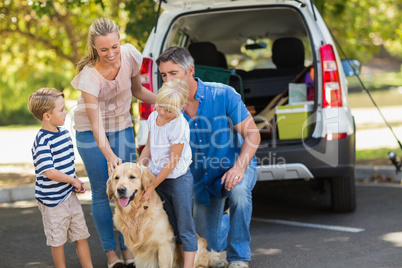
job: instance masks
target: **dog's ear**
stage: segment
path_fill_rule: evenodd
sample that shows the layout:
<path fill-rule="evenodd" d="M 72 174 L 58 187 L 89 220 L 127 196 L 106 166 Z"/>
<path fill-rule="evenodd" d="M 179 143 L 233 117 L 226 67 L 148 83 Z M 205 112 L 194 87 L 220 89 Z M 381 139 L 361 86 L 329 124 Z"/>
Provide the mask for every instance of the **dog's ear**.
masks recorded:
<path fill-rule="evenodd" d="M 139 165 L 139 166 L 141 170 L 141 180 L 142 186 L 145 190 L 154 182 L 155 178 L 155 177 L 150 171 L 148 168 L 149 167 Z"/>
<path fill-rule="evenodd" d="M 110 200 L 113 198 L 114 194 L 114 190 L 112 188 L 112 184 L 111 186 L 112 182 L 113 174 L 111 175 L 107 181 L 107 187 L 106 191 L 109 199 Z"/>

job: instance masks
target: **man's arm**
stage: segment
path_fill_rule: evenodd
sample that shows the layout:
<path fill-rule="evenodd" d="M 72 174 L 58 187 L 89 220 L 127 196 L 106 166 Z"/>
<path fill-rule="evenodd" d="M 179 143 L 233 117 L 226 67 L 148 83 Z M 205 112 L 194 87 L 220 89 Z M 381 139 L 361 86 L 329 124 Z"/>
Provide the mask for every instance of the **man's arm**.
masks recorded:
<path fill-rule="evenodd" d="M 257 150 L 261 140 L 259 132 L 251 115 L 250 115 L 240 123 L 234 126 L 234 129 L 240 134 L 244 141 L 241 148 L 241 152 L 233 167 L 223 175 L 221 183 L 225 183 L 225 189 L 230 190 L 236 185 L 241 182 L 245 175 L 244 173 L 255 154 Z"/>
<path fill-rule="evenodd" d="M 154 104 L 156 101 L 156 94 L 142 86 L 141 81 L 140 74 L 137 74 L 137 75 L 131 78 L 132 87 L 131 85 L 131 87 L 132 95 L 136 98 L 140 100 L 150 104 Z"/>

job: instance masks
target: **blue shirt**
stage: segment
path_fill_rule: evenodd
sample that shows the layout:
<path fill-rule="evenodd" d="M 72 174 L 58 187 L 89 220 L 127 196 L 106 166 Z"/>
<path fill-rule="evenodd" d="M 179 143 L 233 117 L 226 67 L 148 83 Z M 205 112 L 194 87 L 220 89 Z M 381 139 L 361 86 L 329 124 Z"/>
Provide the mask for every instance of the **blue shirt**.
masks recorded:
<path fill-rule="evenodd" d="M 32 149 L 32 153 L 36 176 L 35 192 L 35 196 L 37 200 L 47 206 L 52 207 L 56 206 L 69 197 L 74 188 L 71 184 L 52 180 L 46 177 L 44 172 L 51 169 L 56 169 L 72 177 L 75 177 L 75 170 L 74 161 L 75 159 L 72 140 L 68 131 L 63 129 L 58 128 L 60 132 L 52 132 L 42 129 L 40 129 L 35 139 Z"/>
<path fill-rule="evenodd" d="M 241 96 L 231 87 L 222 83 L 203 82 L 197 77 L 198 82 L 198 86 L 195 98 L 199 101 L 196 119 L 194 120 L 184 113 L 190 128 L 190 144 L 192 151 L 192 164 L 190 165 L 191 171 L 194 177 L 194 187 L 195 199 L 199 204 L 210 205 L 210 194 L 220 198 L 222 197 L 222 191 L 221 178 L 225 172 L 232 168 L 240 153 L 243 141 L 238 133 L 234 130 L 233 126 L 237 125 L 247 118 L 250 114 L 241 99 Z M 255 160 L 249 164 L 256 165 Z"/>

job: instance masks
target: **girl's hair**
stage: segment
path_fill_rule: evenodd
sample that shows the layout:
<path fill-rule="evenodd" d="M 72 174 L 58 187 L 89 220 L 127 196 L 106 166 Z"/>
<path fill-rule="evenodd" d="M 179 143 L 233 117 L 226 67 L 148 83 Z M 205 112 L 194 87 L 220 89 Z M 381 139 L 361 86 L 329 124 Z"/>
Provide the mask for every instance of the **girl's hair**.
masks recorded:
<path fill-rule="evenodd" d="M 43 120 L 43 115 L 44 113 L 52 111 L 55 107 L 55 103 L 56 99 L 60 96 L 64 98 L 64 94 L 61 92 L 53 88 L 41 88 L 33 92 L 29 97 L 28 104 L 28 108 L 30 112 L 34 115 L 34 117 L 41 121 Z"/>
<path fill-rule="evenodd" d="M 194 60 L 187 48 L 183 47 L 174 46 L 168 48 L 160 55 L 156 61 L 156 62 L 158 66 L 162 63 L 166 62 L 171 61 L 176 64 L 183 68 L 186 74 L 190 66 L 194 66 Z"/>
<path fill-rule="evenodd" d="M 95 37 L 100 36 L 105 36 L 111 33 L 117 33 L 120 39 L 119 28 L 112 20 L 105 18 L 99 18 L 92 23 L 89 29 L 87 41 L 87 56 L 83 57 L 77 64 L 76 68 L 79 73 L 86 65 L 93 66 L 98 61 L 99 57 L 98 53 L 94 47 L 94 43 Z"/>
<path fill-rule="evenodd" d="M 170 111 L 175 112 L 179 117 L 181 108 L 187 103 L 188 93 L 188 86 L 187 82 L 179 79 L 175 79 L 165 83 L 163 85 L 159 91 L 156 100 L 156 105 L 160 106 Z"/>

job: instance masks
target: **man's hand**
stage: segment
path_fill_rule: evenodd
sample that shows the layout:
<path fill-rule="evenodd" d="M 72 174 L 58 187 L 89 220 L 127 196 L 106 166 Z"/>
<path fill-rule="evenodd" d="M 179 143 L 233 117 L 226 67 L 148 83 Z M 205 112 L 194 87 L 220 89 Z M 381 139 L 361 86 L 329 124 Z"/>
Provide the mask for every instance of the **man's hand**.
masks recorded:
<path fill-rule="evenodd" d="M 221 184 L 225 184 L 225 189 L 229 191 L 235 187 L 235 186 L 241 182 L 245 175 L 243 170 L 240 168 L 233 167 L 225 173 L 222 177 L 221 180 Z"/>

